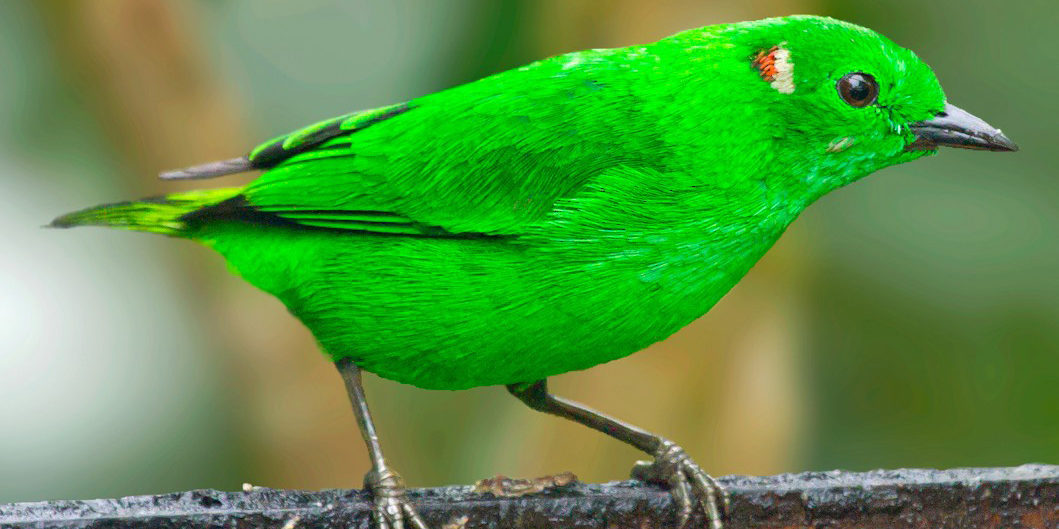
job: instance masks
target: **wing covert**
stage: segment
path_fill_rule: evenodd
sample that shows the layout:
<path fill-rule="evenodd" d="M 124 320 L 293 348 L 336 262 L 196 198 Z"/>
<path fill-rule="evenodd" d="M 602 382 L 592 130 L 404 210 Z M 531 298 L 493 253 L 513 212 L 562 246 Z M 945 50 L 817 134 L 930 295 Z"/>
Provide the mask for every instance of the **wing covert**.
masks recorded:
<path fill-rule="evenodd" d="M 244 190 L 248 205 L 303 225 L 336 228 L 348 225 L 436 236 L 475 235 L 518 235 L 545 218 L 559 199 L 575 194 L 597 175 L 616 166 L 657 167 L 668 149 L 657 119 L 647 114 L 636 92 L 637 76 L 611 76 L 615 69 L 627 67 L 624 62 L 611 60 L 614 50 L 593 50 L 572 56 L 557 57 L 398 105 L 324 121 L 263 144 L 251 154 L 252 162 L 270 167 Z"/>

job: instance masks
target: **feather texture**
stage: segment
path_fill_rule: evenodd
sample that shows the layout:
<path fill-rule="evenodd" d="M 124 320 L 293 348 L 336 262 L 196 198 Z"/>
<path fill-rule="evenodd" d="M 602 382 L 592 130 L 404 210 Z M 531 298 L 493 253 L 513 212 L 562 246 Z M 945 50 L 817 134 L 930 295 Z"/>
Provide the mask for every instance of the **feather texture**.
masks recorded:
<path fill-rule="evenodd" d="M 59 218 L 56 225 L 102 224 L 189 237 L 217 249 L 243 278 L 276 296 L 312 330 L 326 352 L 388 378 L 428 388 L 451 389 L 529 381 L 623 357 L 664 338 L 704 313 L 748 271 L 805 207 L 824 194 L 880 168 L 931 153 L 904 149 L 914 139 L 906 124 L 932 117 L 946 102 L 932 71 L 912 54 L 868 29 L 821 17 L 789 17 L 691 30 L 647 45 L 565 54 L 404 103 L 325 120 L 262 144 L 244 159 L 264 174 L 243 189 L 170 195 L 164 199 L 97 208 Z M 870 72 L 882 87 L 877 105 L 853 109 L 836 94 L 835 80 L 851 71 Z M 187 176 L 219 173 L 205 165 Z M 771 84 L 781 72 L 787 80 L 779 91 Z"/>

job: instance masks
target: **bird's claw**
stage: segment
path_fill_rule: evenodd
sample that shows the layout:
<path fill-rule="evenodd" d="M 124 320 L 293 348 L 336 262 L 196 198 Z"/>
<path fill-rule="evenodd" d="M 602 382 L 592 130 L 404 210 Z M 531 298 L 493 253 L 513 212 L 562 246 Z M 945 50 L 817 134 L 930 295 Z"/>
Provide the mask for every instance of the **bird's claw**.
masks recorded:
<path fill-rule="evenodd" d="M 374 520 L 374 529 L 429 529 L 429 528 L 406 497 L 403 479 L 396 473 L 388 469 L 377 470 L 373 469 L 366 474 L 364 480 L 365 487 L 372 492 L 374 504 L 373 512 Z"/>
<path fill-rule="evenodd" d="M 678 507 L 678 527 L 686 527 L 697 504 L 709 518 L 712 529 L 722 529 L 724 516 L 730 504 L 729 493 L 697 465 L 685 452 L 681 447 L 665 439 L 654 455 L 654 461 L 638 461 L 631 472 L 632 478 L 646 482 L 660 484 L 668 487 Z"/>

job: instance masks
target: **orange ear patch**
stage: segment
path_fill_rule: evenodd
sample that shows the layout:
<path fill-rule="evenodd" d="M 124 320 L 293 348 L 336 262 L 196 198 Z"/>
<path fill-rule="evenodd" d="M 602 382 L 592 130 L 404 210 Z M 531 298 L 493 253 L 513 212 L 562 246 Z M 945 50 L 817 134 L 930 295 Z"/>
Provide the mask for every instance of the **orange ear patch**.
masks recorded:
<path fill-rule="evenodd" d="M 775 79 L 777 72 L 775 62 L 776 59 L 775 54 L 779 49 L 778 45 L 771 48 L 771 49 L 759 51 L 755 56 L 752 62 L 753 67 L 758 71 L 763 80 L 771 82 Z"/>
<path fill-rule="evenodd" d="M 773 88 L 782 93 L 789 94 L 794 92 L 793 65 L 790 59 L 790 51 L 780 46 L 775 46 L 767 50 L 761 50 L 752 58 L 752 65 L 759 73 L 762 79 L 770 83 Z"/>

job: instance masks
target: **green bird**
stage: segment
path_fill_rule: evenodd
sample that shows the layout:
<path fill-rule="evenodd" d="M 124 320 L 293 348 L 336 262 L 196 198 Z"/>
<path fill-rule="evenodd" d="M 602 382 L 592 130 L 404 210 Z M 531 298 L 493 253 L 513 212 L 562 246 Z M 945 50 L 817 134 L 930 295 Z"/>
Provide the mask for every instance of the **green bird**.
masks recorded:
<path fill-rule="evenodd" d="M 669 487 L 683 526 L 699 508 L 719 529 L 726 502 L 723 491 L 676 443 L 548 393 L 547 377 L 618 359 L 657 343 L 705 313 L 744 276 L 806 207 L 825 194 L 882 168 L 936 153 L 939 146 L 1004 151 L 1018 150 L 1000 131 L 949 103 L 931 69 L 912 53 L 871 30 L 827 17 L 794 16 L 692 29 L 649 44 L 567 53 L 403 103 L 328 119 L 264 143 L 245 156 L 161 174 L 162 179 L 197 179 L 260 169 L 263 173 L 247 186 L 174 193 L 160 197 L 100 206 L 58 217 L 52 226 L 101 225 L 189 239 L 218 250 L 242 278 L 278 298 L 308 327 L 342 374 L 373 464 L 364 481 L 374 495 L 377 528 L 427 527 L 407 498 L 402 481 L 384 459 L 361 385 L 361 370 L 421 388 L 451 390 L 500 384 L 531 408 L 576 421 L 636 447 L 654 458 L 634 468 L 634 476 Z"/>

